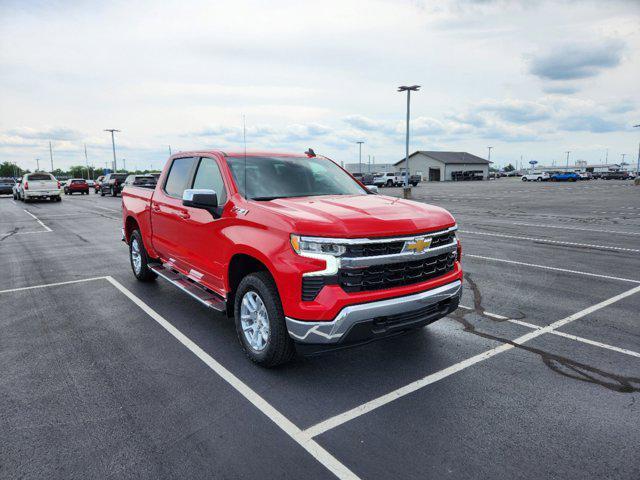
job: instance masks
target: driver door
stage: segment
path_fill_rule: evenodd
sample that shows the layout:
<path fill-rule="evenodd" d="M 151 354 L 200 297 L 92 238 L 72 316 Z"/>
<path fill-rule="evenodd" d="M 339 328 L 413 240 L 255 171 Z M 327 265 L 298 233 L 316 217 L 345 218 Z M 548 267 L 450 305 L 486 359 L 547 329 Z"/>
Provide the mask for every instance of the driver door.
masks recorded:
<path fill-rule="evenodd" d="M 225 217 L 224 208 L 227 202 L 227 189 L 224 182 L 218 160 L 210 157 L 199 157 L 192 185 L 186 188 L 215 190 L 218 200 L 218 213 L 215 215 L 205 209 L 183 206 L 187 213 L 182 219 L 180 228 L 184 252 L 189 261 L 191 268 L 189 275 L 193 280 L 204 283 L 218 293 L 224 296 L 224 277 L 226 265 L 224 261 L 227 256 L 230 247 L 229 242 L 222 234 L 223 228 L 229 224 L 229 220 Z"/>

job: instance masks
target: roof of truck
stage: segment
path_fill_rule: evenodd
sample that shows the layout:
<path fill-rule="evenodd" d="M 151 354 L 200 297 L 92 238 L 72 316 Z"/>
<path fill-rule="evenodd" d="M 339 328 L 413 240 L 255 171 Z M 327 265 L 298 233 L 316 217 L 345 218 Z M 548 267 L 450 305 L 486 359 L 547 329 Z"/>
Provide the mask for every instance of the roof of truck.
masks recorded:
<path fill-rule="evenodd" d="M 173 154 L 172 157 L 177 157 L 186 155 L 209 154 L 215 154 L 230 157 L 243 157 L 245 154 L 249 157 L 272 157 L 276 156 L 285 157 L 303 157 L 307 156 L 303 152 L 299 153 L 290 153 L 266 151 L 234 151 L 212 150 L 195 150 L 193 151 L 181 151 Z"/>

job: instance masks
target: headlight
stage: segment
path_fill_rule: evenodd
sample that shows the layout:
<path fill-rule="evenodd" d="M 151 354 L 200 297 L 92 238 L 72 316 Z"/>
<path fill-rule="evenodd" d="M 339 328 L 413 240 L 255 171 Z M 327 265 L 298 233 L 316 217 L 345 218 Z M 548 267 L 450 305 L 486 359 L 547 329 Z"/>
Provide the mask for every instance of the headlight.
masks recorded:
<path fill-rule="evenodd" d="M 337 257 L 343 255 L 347 248 L 343 245 L 332 243 L 329 240 L 325 241 L 315 241 L 302 236 L 292 234 L 290 238 L 291 244 L 295 252 L 301 255 L 306 254 L 320 254 L 333 256 Z"/>

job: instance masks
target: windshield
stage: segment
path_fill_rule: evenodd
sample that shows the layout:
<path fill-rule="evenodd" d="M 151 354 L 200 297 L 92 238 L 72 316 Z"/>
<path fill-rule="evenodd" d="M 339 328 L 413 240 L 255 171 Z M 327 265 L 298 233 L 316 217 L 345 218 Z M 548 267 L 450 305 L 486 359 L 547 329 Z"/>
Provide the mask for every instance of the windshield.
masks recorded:
<path fill-rule="evenodd" d="M 325 158 L 313 157 L 265 157 L 247 156 L 246 161 L 246 193 L 245 189 L 245 157 L 227 157 L 227 161 L 238 189 L 245 198 L 260 200 L 268 200 L 276 198 L 327 195 L 360 195 L 368 193 L 344 171 L 332 161 Z"/>

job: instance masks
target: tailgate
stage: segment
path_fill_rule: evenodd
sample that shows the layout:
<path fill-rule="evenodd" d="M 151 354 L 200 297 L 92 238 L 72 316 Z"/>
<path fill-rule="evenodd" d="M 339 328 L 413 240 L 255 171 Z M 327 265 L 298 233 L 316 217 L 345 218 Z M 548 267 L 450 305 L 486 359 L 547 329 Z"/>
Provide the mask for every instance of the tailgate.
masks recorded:
<path fill-rule="evenodd" d="M 29 186 L 29 190 L 36 191 L 45 191 L 58 190 L 58 181 L 36 180 L 29 180 L 28 182 Z"/>

